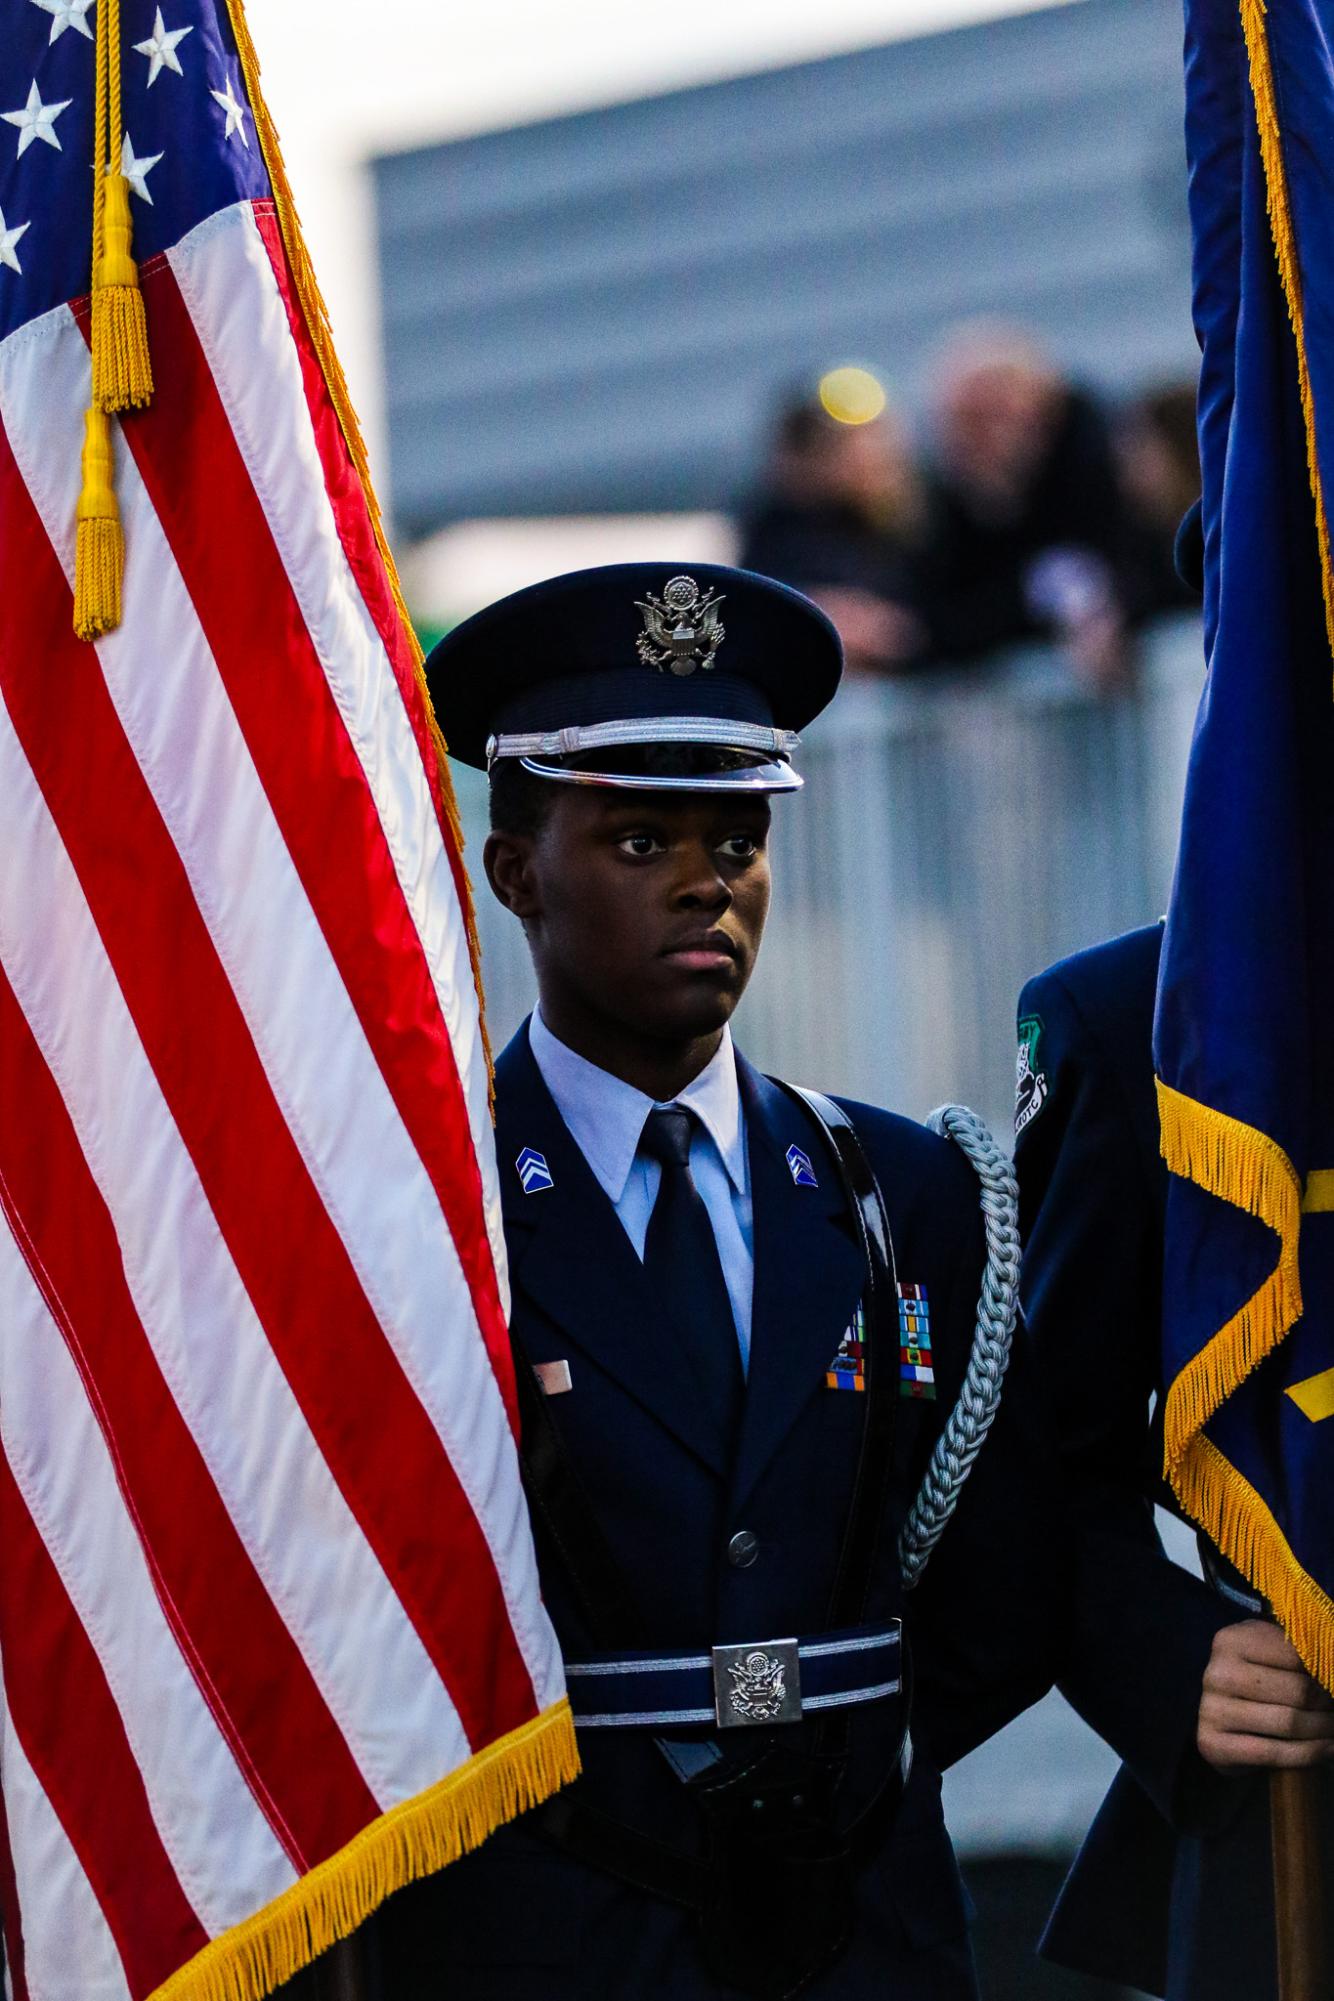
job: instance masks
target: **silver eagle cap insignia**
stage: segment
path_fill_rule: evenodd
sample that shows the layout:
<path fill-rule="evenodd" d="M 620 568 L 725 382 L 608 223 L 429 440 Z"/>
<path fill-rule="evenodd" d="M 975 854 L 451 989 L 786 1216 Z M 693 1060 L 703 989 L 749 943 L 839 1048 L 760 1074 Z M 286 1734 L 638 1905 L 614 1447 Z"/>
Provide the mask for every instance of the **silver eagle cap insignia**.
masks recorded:
<path fill-rule="evenodd" d="M 636 639 L 636 650 L 644 664 L 681 676 L 711 669 L 726 632 L 716 610 L 723 601 L 722 593 L 707 594 L 690 576 L 682 575 L 671 578 L 659 598 L 651 594 L 646 601 L 634 601 L 643 615 L 643 629 Z"/>

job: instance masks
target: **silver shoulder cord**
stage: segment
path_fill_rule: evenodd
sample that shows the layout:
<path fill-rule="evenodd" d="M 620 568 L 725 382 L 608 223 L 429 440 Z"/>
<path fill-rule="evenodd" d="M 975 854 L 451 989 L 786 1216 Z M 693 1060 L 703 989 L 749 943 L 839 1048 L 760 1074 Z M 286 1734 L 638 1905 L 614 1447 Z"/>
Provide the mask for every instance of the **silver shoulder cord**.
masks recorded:
<path fill-rule="evenodd" d="M 902 1529 L 899 1550 L 903 1587 L 910 1590 L 919 1580 L 929 1558 L 949 1520 L 998 1409 L 1017 1319 L 1020 1260 L 1017 1184 L 1011 1160 L 1001 1151 L 984 1122 L 966 1106 L 944 1105 L 931 1114 L 927 1126 L 958 1144 L 979 1176 L 987 1253 L 971 1352 L 959 1398 L 937 1440 L 925 1478 Z"/>

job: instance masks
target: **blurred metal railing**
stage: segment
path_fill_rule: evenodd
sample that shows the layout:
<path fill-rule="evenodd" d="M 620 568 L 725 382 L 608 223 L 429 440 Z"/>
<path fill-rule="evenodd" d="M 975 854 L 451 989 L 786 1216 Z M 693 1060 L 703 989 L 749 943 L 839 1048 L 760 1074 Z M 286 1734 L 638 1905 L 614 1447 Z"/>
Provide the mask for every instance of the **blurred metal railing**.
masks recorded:
<path fill-rule="evenodd" d="M 949 1097 L 973 1104 L 1006 1141 L 1011 1119 L 1015 1002 L 1024 978 L 1066 953 L 1158 916 L 1167 906 L 1191 727 L 1203 680 L 1199 620 L 1183 615 L 1146 633 L 1136 690 L 1105 701 L 1089 696 L 1050 651 L 1013 656 L 992 668 L 915 683 L 851 683 L 805 737 L 798 761 L 807 781 L 803 794 L 774 802 L 773 912 L 756 976 L 737 1017 L 738 1040 L 752 1059 L 770 1071 L 919 1116 Z M 477 773 L 455 768 L 477 898 L 491 1034 L 498 1050 L 533 1003 L 534 986 L 521 930 L 491 899 L 479 866 L 486 821 L 486 783 Z"/>

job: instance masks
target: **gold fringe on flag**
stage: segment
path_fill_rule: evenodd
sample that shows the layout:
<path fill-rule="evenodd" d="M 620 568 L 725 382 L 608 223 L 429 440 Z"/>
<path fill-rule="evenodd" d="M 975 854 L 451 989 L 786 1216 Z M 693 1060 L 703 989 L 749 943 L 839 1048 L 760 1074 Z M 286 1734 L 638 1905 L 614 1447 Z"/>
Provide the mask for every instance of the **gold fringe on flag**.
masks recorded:
<path fill-rule="evenodd" d="M 370 474 L 367 452 L 333 340 L 326 306 L 318 287 L 287 178 L 277 133 L 262 94 L 258 59 L 245 16 L 243 0 L 226 0 L 249 103 L 270 183 L 294 287 L 308 333 L 363 492 L 375 539 L 409 648 L 435 754 L 447 823 L 460 855 L 465 844 L 447 757 L 447 747 L 428 692 L 421 645 L 409 616 Z M 481 976 L 480 956 L 471 883 L 465 871 L 462 903 L 494 1113 L 494 1079 Z"/>
<path fill-rule="evenodd" d="M 1299 1563 L 1264 1499 L 1203 1431 L 1204 1424 L 1261 1360 L 1275 1349 L 1303 1312 L 1298 1262 L 1301 1212 L 1312 1205 L 1284 1151 L 1264 1133 L 1187 1097 L 1157 1079 L 1162 1152 L 1170 1171 L 1246 1211 L 1273 1230 L 1278 1240 L 1278 1260 L 1266 1280 L 1172 1382 L 1167 1391 L 1164 1418 L 1165 1472 L 1182 1506 L 1267 1601 L 1313 1677 L 1334 1694 L 1334 1602 Z"/>
<path fill-rule="evenodd" d="M 1215 1334 L 1168 1387 L 1164 1416 L 1165 1466 L 1176 1492 L 1186 1502 L 1177 1483 L 1183 1457 L 1210 1416 L 1263 1358 L 1275 1348 L 1303 1311 L 1297 1259 L 1303 1188 L 1283 1149 L 1264 1133 L 1198 1102 L 1156 1079 L 1162 1154 L 1170 1171 L 1251 1214 L 1274 1231 L 1279 1240 L 1276 1266 L 1259 1288 Z"/>
<path fill-rule="evenodd" d="M 1250 82 L 1258 127 L 1267 193 L 1267 203 L 1275 252 L 1296 344 L 1300 396 L 1306 434 L 1308 471 L 1315 510 L 1328 643 L 1334 655 L 1334 569 L 1331 564 L 1330 536 L 1317 449 L 1313 393 L 1306 349 L 1303 292 L 1283 154 L 1283 144 L 1267 36 L 1265 0 L 1239 0 L 1248 57 Z"/>
<path fill-rule="evenodd" d="M 223 1933 L 153 1991 L 147 2001 L 261 2001 L 340 1939 L 346 1938 L 398 1889 L 436 1871 L 481 1845 L 487 1836 L 518 1813 L 544 1800 L 579 1773 L 573 1718 L 564 1697 L 533 1720 L 475 1754 L 466 1765 L 426 1791 L 390 1810 L 257 1914 Z"/>
<path fill-rule="evenodd" d="M 1334 1602 L 1301 1566 L 1264 1499 L 1206 1436 L 1196 1436 L 1173 1476 L 1173 1485 L 1183 1505 L 1235 1567 L 1267 1601 L 1313 1678 L 1334 1694 Z"/>

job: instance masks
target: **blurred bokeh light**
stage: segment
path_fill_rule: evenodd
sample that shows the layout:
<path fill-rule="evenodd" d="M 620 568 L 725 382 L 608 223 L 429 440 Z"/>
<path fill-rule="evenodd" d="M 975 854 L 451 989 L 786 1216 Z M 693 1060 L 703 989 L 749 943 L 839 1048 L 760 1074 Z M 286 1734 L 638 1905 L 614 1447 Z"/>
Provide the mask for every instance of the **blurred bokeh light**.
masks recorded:
<path fill-rule="evenodd" d="M 819 400 L 830 417 L 843 424 L 858 425 L 872 421 L 881 414 L 886 405 L 886 392 L 878 378 L 867 369 L 856 366 L 841 366 L 827 372 L 821 377 L 818 387 Z"/>

